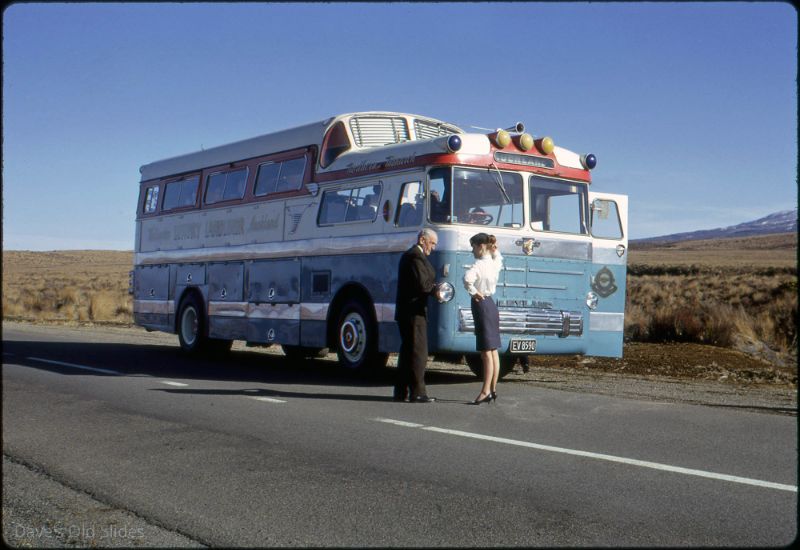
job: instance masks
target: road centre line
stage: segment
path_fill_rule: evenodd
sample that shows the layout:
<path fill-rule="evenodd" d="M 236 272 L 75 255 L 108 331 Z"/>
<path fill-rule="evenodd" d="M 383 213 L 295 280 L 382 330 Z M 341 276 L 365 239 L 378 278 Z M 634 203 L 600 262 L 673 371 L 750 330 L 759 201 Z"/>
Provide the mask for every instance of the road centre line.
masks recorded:
<path fill-rule="evenodd" d="M 162 384 L 178 387 L 186 387 L 189 385 L 187 384 L 178 382 L 170 381 L 161 381 Z"/>
<path fill-rule="evenodd" d="M 92 367 L 70 363 L 33 357 L 26 357 L 27 360 L 40 362 L 73 368 L 106 374 L 113 375 L 121 375 L 120 372 L 111 370 Z"/>
<path fill-rule="evenodd" d="M 674 466 L 664 464 L 597 453 L 564 448 L 468 432 L 428 426 L 386 418 L 374 418 L 375 421 L 402 426 L 418 428 L 428 431 L 487 441 L 582 457 L 596 459 L 676 473 L 761 487 L 792 492 L 797 492 L 797 486 L 777 483 L 742 477 Z"/>

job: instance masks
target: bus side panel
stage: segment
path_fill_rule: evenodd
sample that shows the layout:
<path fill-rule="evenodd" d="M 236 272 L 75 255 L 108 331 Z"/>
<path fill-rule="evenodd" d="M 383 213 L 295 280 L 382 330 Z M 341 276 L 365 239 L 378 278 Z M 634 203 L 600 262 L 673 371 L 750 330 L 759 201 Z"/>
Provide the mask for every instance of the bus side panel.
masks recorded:
<path fill-rule="evenodd" d="M 303 259 L 301 310 L 302 325 L 301 334 L 301 346 L 322 347 L 327 345 L 327 322 L 338 323 L 338 312 L 330 309 L 336 299 L 341 306 L 348 299 L 354 299 L 358 294 L 366 307 L 372 307 L 378 327 L 379 337 L 379 351 L 391 352 L 399 350 L 399 335 L 394 318 L 397 269 L 400 252 L 309 257 Z M 360 294 L 346 293 L 345 288 L 349 289 Z"/>
<path fill-rule="evenodd" d="M 300 342 L 300 285 L 301 263 L 299 257 L 290 259 L 270 260 L 249 262 L 247 266 L 247 289 L 246 296 L 248 321 L 246 339 L 251 342 L 276 343 L 297 346 Z"/>
<path fill-rule="evenodd" d="M 247 330 L 246 304 L 243 300 L 244 274 L 244 265 L 240 262 L 221 263 L 209 264 L 207 269 L 208 281 L 208 317 L 209 321 L 208 332 L 209 337 L 232 340 L 241 339 Z"/>
<path fill-rule="evenodd" d="M 172 331 L 172 326 L 170 322 L 170 314 L 174 314 L 174 302 L 169 300 L 170 268 L 166 265 L 156 265 L 152 266 L 139 266 L 135 268 L 134 281 L 134 320 L 136 324 L 155 330 Z"/>

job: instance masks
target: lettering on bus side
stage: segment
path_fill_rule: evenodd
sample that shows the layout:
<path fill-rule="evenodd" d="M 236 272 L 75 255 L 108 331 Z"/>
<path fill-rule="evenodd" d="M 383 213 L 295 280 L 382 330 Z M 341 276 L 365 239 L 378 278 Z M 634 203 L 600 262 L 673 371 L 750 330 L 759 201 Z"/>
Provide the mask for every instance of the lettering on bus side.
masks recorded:
<path fill-rule="evenodd" d="M 244 218 L 236 218 L 238 219 L 222 220 L 211 220 L 206 223 L 205 237 L 218 237 L 232 235 L 239 235 L 244 234 Z"/>
<path fill-rule="evenodd" d="M 258 231 L 273 230 L 278 228 L 278 216 L 271 216 L 267 214 L 262 214 L 260 215 L 254 215 L 249 226 L 249 231 Z"/>

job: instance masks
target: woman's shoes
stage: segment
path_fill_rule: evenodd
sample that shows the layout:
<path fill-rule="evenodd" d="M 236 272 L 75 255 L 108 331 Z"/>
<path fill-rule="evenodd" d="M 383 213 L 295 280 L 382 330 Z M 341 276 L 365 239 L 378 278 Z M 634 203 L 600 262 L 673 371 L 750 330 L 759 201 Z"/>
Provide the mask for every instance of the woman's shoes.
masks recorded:
<path fill-rule="evenodd" d="M 483 403 L 488 403 L 492 401 L 493 397 L 491 391 L 489 394 L 485 395 L 485 397 L 477 399 L 471 402 L 472 405 L 479 405 Z"/>
<path fill-rule="evenodd" d="M 498 392 L 491 392 L 491 399 L 494 401 L 496 401 L 498 396 L 497 393 Z"/>

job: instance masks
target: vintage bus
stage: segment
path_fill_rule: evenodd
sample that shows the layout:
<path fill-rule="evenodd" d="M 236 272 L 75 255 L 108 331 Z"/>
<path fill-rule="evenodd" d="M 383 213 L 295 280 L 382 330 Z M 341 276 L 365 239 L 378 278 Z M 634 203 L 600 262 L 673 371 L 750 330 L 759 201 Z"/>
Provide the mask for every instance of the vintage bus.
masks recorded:
<path fill-rule="evenodd" d="M 473 372 L 480 373 L 468 295 L 462 283 L 463 273 L 474 262 L 468 240 L 476 232 L 494 233 L 505 261 L 495 296 L 500 311 L 502 375 L 508 373 L 519 354 L 578 354 L 618 357 L 622 355 L 627 251 L 627 197 L 589 191 L 595 155 L 575 153 L 555 145 L 550 137 L 533 137 L 520 122 L 509 129 L 466 131 L 455 125 L 424 116 L 390 112 L 358 112 L 143 165 L 137 209 L 134 266 L 131 276 L 135 323 L 148 329 L 176 333 L 183 351 L 194 353 L 229 350 L 233 339 L 256 345 L 279 344 L 289 357 L 308 357 L 328 348 L 349 368 L 385 366 L 388 354 L 399 350 L 399 331 L 393 317 L 399 256 L 414 243 L 421 228 L 430 227 L 438 232 L 439 245 L 430 258 L 442 290 L 429 305 L 429 344 L 431 355 L 465 355 Z"/>

